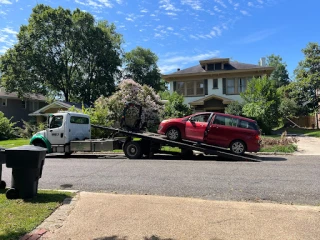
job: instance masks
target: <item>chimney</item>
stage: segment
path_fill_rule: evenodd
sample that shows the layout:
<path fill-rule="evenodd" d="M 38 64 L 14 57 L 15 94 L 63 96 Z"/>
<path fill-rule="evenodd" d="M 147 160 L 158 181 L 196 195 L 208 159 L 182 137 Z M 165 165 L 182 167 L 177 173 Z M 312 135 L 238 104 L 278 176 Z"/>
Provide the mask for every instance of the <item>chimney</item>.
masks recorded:
<path fill-rule="evenodd" d="M 178 68 L 177 71 L 180 71 L 180 68 Z"/>
<path fill-rule="evenodd" d="M 264 57 L 260 58 L 259 65 L 263 67 L 267 66 L 266 65 L 266 59 L 267 58 Z"/>

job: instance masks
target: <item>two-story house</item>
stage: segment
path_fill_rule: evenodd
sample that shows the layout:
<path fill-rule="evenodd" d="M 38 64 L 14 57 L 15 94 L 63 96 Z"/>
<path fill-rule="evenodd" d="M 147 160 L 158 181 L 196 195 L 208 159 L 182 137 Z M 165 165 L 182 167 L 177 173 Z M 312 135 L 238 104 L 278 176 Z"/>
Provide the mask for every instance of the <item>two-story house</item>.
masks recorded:
<path fill-rule="evenodd" d="M 242 101 L 240 94 L 242 92 L 246 89 L 248 82 L 254 77 L 259 77 L 265 75 L 270 75 L 275 68 L 266 66 L 265 65 L 265 58 L 261 58 L 259 65 L 248 64 L 232 61 L 228 58 L 212 58 L 214 59 L 200 60 L 198 65 L 182 70 L 178 69 L 173 74 L 162 75 L 162 78 L 170 84 L 170 90 L 171 92 L 175 91 L 184 96 L 185 102 L 193 108 L 195 112 L 202 111 L 210 111 L 223 112 L 226 106 L 233 101 Z"/>
<path fill-rule="evenodd" d="M 31 94 L 30 94 L 23 99 L 19 98 L 17 94 L 18 93 L 9 93 L 5 91 L 5 89 L 0 87 L 0 111 L 4 113 L 4 116 L 10 119 L 12 116 L 12 122 L 17 122 L 17 126 L 21 127 L 23 123 L 22 122 L 21 120 L 29 121 L 31 119 L 29 115 L 31 113 L 41 108 L 46 105 L 46 99 L 43 95 L 37 94 L 39 95 Z"/>

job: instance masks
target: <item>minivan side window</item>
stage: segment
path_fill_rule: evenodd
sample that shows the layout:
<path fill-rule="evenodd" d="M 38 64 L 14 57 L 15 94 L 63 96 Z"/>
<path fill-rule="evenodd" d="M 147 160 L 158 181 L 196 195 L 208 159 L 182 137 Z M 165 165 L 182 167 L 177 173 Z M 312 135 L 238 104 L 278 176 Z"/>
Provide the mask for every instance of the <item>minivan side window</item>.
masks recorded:
<path fill-rule="evenodd" d="M 257 124 L 256 124 L 253 122 L 246 121 L 244 120 L 240 120 L 239 125 L 240 128 L 244 128 L 248 129 L 259 130 Z"/>
<path fill-rule="evenodd" d="M 228 126 L 232 126 L 236 127 L 238 123 L 238 119 L 230 117 L 218 115 L 216 115 L 214 120 L 213 124 L 216 124 Z"/>
<path fill-rule="evenodd" d="M 210 114 L 200 114 L 202 115 L 197 115 L 192 117 L 192 120 L 195 122 L 207 122 L 210 116 Z"/>

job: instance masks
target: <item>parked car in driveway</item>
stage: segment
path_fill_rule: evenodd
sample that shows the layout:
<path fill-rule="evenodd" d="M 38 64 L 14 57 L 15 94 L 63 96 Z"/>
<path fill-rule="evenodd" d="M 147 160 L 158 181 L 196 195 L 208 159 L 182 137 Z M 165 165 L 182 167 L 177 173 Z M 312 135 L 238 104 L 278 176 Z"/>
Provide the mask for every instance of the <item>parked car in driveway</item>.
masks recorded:
<path fill-rule="evenodd" d="M 252 152 L 258 152 L 260 149 L 260 133 L 259 128 L 255 120 L 238 116 L 228 114 L 211 112 L 203 112 L 180 118 L 169 119 L 161 122 L 158 128 L 158 133 L 161 134 L 166 135 L 168 139 L 178 141 L 182 139 L 194 141 L 226 148 L 230 148 L 230 152 L 237 154 L 244 154 L 245 151 Z"/>

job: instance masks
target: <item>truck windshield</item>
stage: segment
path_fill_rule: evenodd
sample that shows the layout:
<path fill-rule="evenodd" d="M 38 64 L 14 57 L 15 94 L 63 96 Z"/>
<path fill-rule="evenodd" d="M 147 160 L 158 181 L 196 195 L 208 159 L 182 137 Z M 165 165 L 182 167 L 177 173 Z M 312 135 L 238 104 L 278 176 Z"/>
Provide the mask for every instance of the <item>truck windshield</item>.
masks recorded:
<path fill-rule="evenodd" d="M 62 126 L 63 122 L 63 116 L 59 115 L 61 116 L 58 115 L 57 116 L 53 116 L 53 118 L 51 120 L 50 124 L 50 128 L 58 128 Z"/>

